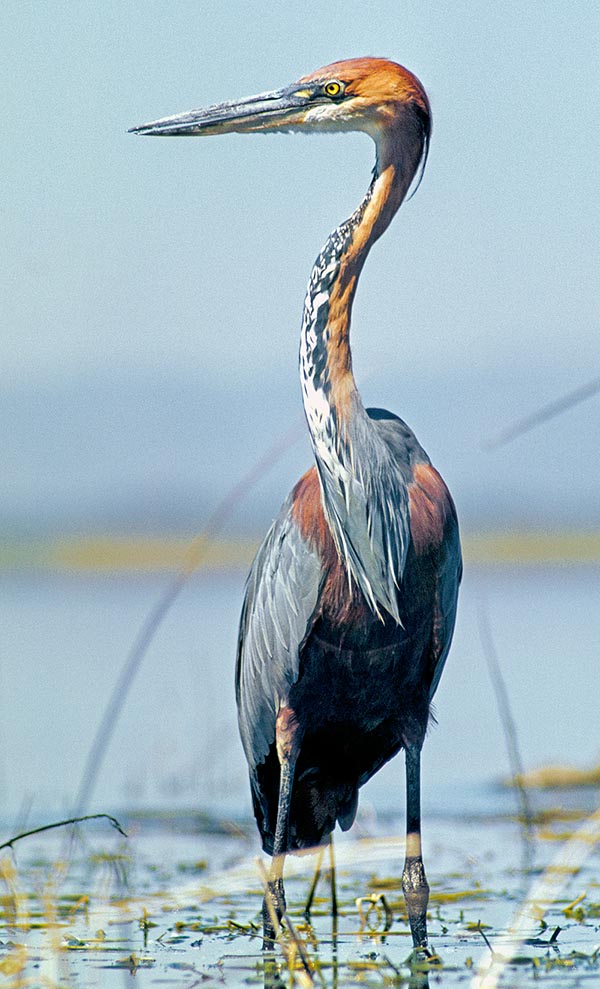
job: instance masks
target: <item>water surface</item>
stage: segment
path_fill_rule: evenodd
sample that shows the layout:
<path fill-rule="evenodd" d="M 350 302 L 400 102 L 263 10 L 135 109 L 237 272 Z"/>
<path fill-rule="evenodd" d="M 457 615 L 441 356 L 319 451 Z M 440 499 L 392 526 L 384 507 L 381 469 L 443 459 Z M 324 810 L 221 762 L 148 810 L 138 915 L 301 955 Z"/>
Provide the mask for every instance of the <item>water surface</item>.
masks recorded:
<path fill-rule="evenodd" d="M 600 569 L 559 567 L 552 569 L 477 569 L 466 572 L 454 644 L 435 701 L 438 724 L 430 732 L 424 750 L 425 806 L 459 808 L 476 804 L 479 785 L 504 777 L 509 770 L 502 728 L 480 641 L 477 602 L 485 600 L 526 767 L 559 762 L 588 765 L 599 759 L 597 668 L 600 639 L 596 612 L 600 593 Z M 70 809 L 93 735 L 138 628 L 170 580 L 165 577 L 142 577 L 4 573 L 1 578 L 0 759 L 0 803 L 8 819 L 30 804 L 33 816 Z M 236 727 L 233 681 L 237 628 L 245 575 L 241 573 L 201 573 L 190 580 L 161 627 L 131 688 L 96 785 L 92 809 L 107 810 L 117 807 L 194 807 L 245 815 L 249 811 L 245 765 Z M 401 809 L 403 800 L 403 773 L 399 760 L 394 760 L 363 790 L 363 804 L 381 809 Z"/>

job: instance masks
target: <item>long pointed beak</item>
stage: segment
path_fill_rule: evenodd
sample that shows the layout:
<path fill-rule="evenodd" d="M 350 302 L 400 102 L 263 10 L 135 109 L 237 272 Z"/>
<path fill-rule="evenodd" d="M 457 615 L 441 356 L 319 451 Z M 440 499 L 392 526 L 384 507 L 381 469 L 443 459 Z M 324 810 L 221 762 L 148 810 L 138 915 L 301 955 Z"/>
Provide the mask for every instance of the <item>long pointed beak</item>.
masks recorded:
<path fill-rule="evenodd" d="M 312 93 L 307 86 L 298 85 L 257 95 L 235 102 L 226 102 L 164 118 L 131 128 L 130 133 L 153 136 L 194 136 L 294 129 L 302 124 Z"/>

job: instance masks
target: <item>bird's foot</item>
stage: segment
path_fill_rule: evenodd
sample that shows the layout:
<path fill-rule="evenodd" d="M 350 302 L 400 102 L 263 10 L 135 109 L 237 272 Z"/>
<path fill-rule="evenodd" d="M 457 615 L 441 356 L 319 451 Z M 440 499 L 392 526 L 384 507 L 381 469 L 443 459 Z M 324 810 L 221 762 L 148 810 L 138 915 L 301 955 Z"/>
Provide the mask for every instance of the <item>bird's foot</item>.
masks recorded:
<path fill-rule="evenodd" d="M 262 912 L 263 918 L 263 948 L 268 950 L 272 948 L 276 939 L 286 907 L 285 893 L 282 878 L 268 881 L 263 902 Z"/>

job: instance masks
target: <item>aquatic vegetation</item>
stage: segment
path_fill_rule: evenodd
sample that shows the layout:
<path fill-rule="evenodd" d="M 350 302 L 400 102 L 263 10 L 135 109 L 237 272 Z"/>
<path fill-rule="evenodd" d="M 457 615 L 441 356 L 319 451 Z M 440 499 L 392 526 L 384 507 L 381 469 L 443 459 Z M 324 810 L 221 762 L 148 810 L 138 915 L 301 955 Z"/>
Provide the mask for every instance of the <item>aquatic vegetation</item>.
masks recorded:
<path fill-rule="evenodd" d="M 129 839 L 96 835 L 72 846 L 57 836 L 36 836 L 0 857 L 0 974 L 7 989 L 44 985 L 80 988 L 122 985 L 123 972 L 136 976 L 136 985 L 240 985 L 341 987 L 350 984 L 368 987 L 456 985 L 525 987 L 543 982 L 566 989 L 587 976 L 600 978 L 600 862 L 591 839 L 595 824 L 576 822 L 566 846 L 541 842 L 535 851 L 541 863 L 532 878 L 515 865 L 519 825 L 506 818 L 432 821 L 430 878 L 432 889 L 429 917 L 433 953 L 428 957 L 414 957 L 399 881 L 403 849 L 402 838 L 342 839 L 337 846 L 339 917 L 331 922 L 328 883 L 322 880 L 315 894 L 310 923 L 303 914 L 316 857 L 291 858 L 288 885 L 289 921 L 274 952 L 263 954 L 260 915 L 261 878 L 251 843 L 242 829 L 227 835 L 212 827 L 200 834 L 173 828 L 165 817 L 136 823 Z M 525 918 L 517 936 L 514 926 L 519 915 Z M 561 850 L 568 855 L 560 872 Z"/>

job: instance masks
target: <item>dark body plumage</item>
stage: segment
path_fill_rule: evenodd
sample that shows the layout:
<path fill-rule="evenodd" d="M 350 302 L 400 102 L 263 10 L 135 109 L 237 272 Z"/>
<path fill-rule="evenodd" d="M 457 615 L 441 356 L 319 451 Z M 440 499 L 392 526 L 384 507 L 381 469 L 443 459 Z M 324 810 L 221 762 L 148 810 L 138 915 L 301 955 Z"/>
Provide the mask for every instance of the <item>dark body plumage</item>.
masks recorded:
<path fill-rule="evenodd" d="M 406 744 L 421 747 L 430 715 L 430 705 L 452 638 L 461 570 L 457 518 L 449 491 L 410 429 L 392 413 L 370 409 L 368 415 L 393 455 L 408 491 L 410 537 L 397 604 L 401 622 L 374 614 L 356 583 L 349 587 L 348 574 L 337 551 L 323 512 L 317 469 L 313 467 L 298 482 L 261 547 L 249 577 L 240 630 L 236 683 L 242 737 L 249 765 L 254 810 L 265 851 L 272 853 L 278 806 L 280 766 L 275 743 L 276 697 L 286 694 L 302 734 L 291 804 L 287 851 L 315 846 L 339 823 L 344 830 L 352 825 L 357 807 L 358 789 Z M 254 635 L 265 659 L 254 680 L 242 667 Z M 282 653 L 289 657 L 290 632 L 297 638 L 298 664 L 281 683 Z"/>

